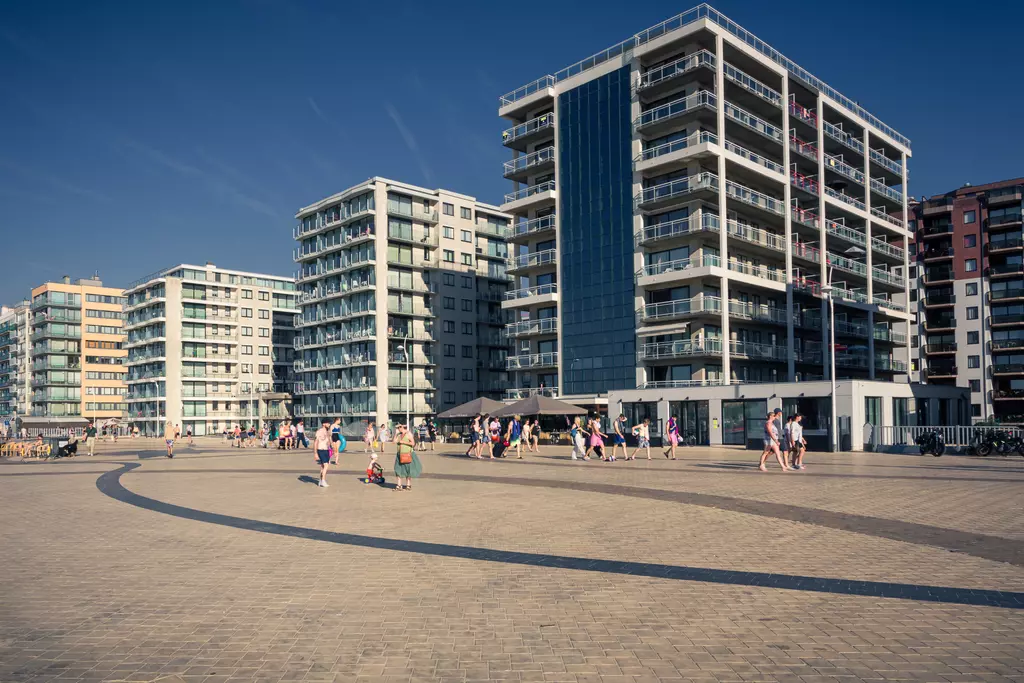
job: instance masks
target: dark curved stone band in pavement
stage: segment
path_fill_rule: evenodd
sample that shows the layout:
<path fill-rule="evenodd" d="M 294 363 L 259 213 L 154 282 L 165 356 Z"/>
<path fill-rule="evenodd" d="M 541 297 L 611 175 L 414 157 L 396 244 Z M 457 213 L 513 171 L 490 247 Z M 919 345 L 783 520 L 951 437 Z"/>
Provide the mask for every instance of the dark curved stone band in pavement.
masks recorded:
<path fill-rule="evenodd" d="M 675 580 L 807 591 L 811 592 L 1017 609 L 1024 609 L 1024 593 L 896 583 L 825 578 L 599 559 L 500 550 L 418 541 L 374 537 L 280 524 L 203 511 L 157 500 L 129 491 L 120 481 L 123 475 L 141 465 L 127 462 L 121 469 L 105 473 L 96 480 L 100 492 L 116 500 L 140 508 L 180 518 L 244 530 L 374 549 L 538 567 L 587 571 Z"/>

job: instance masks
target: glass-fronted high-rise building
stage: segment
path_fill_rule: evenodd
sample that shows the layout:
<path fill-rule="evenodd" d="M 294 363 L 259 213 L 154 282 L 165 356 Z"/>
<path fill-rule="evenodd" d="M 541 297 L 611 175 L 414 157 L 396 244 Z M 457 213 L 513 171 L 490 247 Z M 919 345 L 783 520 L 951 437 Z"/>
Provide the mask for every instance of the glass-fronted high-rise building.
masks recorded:
<path fill-rule="evenodd" d="M 311 418 L 341 418 L 347 434 L 361 434 L 366 422 L 405 422 L 407 416 L 417 425 L 422 419 L 482 395 L 500 398 L 508 385 L 505 365 L 508 347 L 501 305 L 510 280 L 506 268 L 509 216 L 495 207 L 447 190 L 434 190 L 376 177 L 299 210 L 294 257 L 299 266 L 296 278 L 300 294 L 295 367 L 301 404 L 295 412 Z"/>
<path fill-rule="evenodd" d="M 499 114 L 511 123 L 501 136 L 511 155 L 502 174 L 514 184 L 501 208 L 513 216 L 509 272 L 515 280 L 503 306 L 514 315 L 506 329 L 516 345 L 508 359 L 513 398 L 541 391 L 593 404 L 608 391 L 816 380 L 830 377 L 827 295 L 835 299 L 836 377 L 907 381 L 909 325 L 906 185 L 910 140 L 707 5 L 701 5 L 578 63 L 500 97 Z"/>
<path fill-rule="evenodd" d="M 16 429 L 20 419 L 29 415 L 29 404 L 31 375 L 30 368 L 30 346 L 31 322 L 30 305 L 28 300 L 15 305 L 0 307 L 0 421 L 5 421 Z"/>

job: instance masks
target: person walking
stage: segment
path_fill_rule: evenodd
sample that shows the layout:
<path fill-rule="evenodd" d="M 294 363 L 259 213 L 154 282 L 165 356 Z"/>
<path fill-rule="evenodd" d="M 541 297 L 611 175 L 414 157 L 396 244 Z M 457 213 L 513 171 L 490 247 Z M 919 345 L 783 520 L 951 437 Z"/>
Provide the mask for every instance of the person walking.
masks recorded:
<path fill-rule="evenodd" d="M 488 443 L 491 460 L 495 458 L 494 449 L 501 437 L 501 425 L 499 420 L 496 416 L 492 416 L 491 420 L 488 426 Z"/>
<path fill-rule="evenodd" d="M 330 450 L 329 421 L 323 417 L 320 428 L 315 435 L 313 445 L 315 460 L 320 466 L 320 477 L 318 486 L 322 488 L 327 488 L 328 486 L 326 478 L 330 462 Z"/>
<path fill-rule="evenodd" d="M 166 456 L 169 458 L 174 458 L 173 450 L 175 439 L 175 429 L 174 424 L 169 421 L 167 421 L 165 425 L 164 436 L 167 452 Z"/>
<path fill-rule="evenodd" d="M 666 436 L 669 447 L 663 454 L 667 459 L 671 456 L 670 460 L 677 460 L 676 451 L 679 441 L 679 432 L 678 423 L 675 416 L 670 416 L 669 420 L 666 426 Z"/>
<path fill-rule="evenodd" d="M 626 422 L 625 414 L 621 414 L 613 421 L 613 449 L 611 455 L 611 460 L 615 461 L 615 456 L 619 447 L 623 449 L 623 456 L 626 460 L 630 460 L 626 447 L 626 442 L 623 430 L 623 426 Z"/>
<path fill-rule="evenodd" d="M 297 424 L 297 447 L 300 442 L 303 448 L 309 448 L 309 443 L 305 435 L 304 421 L 300 419 Z M 340 420 L 336 423 L 340 424 Z"/>
<path fill-rule="evenodd" d="M 806 442 L 803 436 L 802 414 L 793 415 L 793 421 L 791 429 L 791 441 L 793 460 L 793 469 L 800 470 L 806 469 L 803 463 L 803 458 L 806 451 Z"/>
<path fill-rule="evenodd" d="M 289 442 L 290 448 L 297 449 L 298 447 L 298 427 L 297 423 L 292 423 L 290 426 L 290 435 Z"/>
<path fill-rule="evenodd" d="M 638 437 L 638 446 L 628 459 L 632 460 L 636 460 L 636 454 L 642 449 L 646 449 L 647 459 L 651 461 L 650 444 L 650 419 L 646 417 L 641 424 L 632 427 L 632 433 Z"/>
<path fill-rule="evenodd" d="M 90 456 L 94 456 L 94 449 L 97 433 L 97 429 L 93 421 L 90 421 L 87 426 L 85 431 L 88 454 Z"/>
<path fill-rule="evenodd" d="M 385 445 L 391 440 L 391 432 L 385 423 L 380 423 L 378 430 L 378 439 L 380 447 L 380 452 L 383 456 L 385 452 Z"/>
<path fill-rule="evenodd" d="M 426 442 L 428 437 L 428 429 L 425 417 L 418 427 L 418 441 L 417 446 L 418 450 L 424 450 L 426 446 Z"/>
<path fill-rule="evenodd" d="M 608 458 L 604 451 L 604 443 L 603 438 L 607 438 L 607 434 L 602 433 L 600 425 L 600 417 L 596 415 L 588 420 L 589 442 L 589 447 L 586 453 L 585 459 L 589 459 L 590 452 L 593 452 L 599 456 L 602 461 L 608 461 Z"/>
<path fill-rule="evenodd" d="M 400 424 L 396 428 L 396 438 L 397 450 L 394 469 L 397 480 L 395 491 L 411 491 L 412 478 L 418 477 L 422 471 L 422 465 L 415 451 L 415 442 L 411 431 L 407 425 Z M 403 488 L 403 478 L 406 482 Z"/>
<path fill-rule="evenodd" d="M 518 459 L 523 459 L 521 441 L 523 433 L 523 426 L 518 415 L 514 415 L 508 424 L 504 437 L 510 448 L 515 448 Z"/>
<path fill-rule="evenodd" d="M 792 425 L 794 418 L 792 414 L 786 421 L 782 429 L 781 451 L 783 456 L 783 459 L 789 467 L 794 464 L 789 459 L 792 450 L 791 433 Z"/>
<path fill-rule="evenodd" d="M 437 427 L 433 419 L 434 418 L 429 418 L 427 423 L 428 431 L 427 438 L 428 436 L 429 450 L 434 451 L 437 438 Z"/>
<path fill-rule="evenodd" d="M 370 452 L 374 452 L 374 448 L 373 444 L 376 437 L 375 430 L 372 421 L 368 420 L 363 436 L 364 446 L 364 453 Z"/>
<path fill-rule="evenodd" d="M 331 464 L 337 464 L 339 459 L 340 453 L 339 449 L 340 445 L 341 431 L 341 419 L 337 417 L 330 427 L 330 438 Z M 304 433 L 302 438 L 305 439 Z"/>
<path fill-rule="evenodd" d="M 573 450 L 571 456 L 572 461 L 577 459 L 589 460 L 585 443 L 585 435 L 587 434 L 583 428 L 581 418 L 575 417 L 570 430 L 570 436 L 573 446 Z"/>
<path fill-rule="evenodd" d="M 769 454 L 774 453 L 782 471 L 786 472 L 790 470 L 785 463 L 781 454 L 779 444 L 780 437 L 775 415 L 781 415 L 781 410 L 776 409 L 776 412 L 768 414 L 764 426 L 764 450 L 761 456 L 758 469 L 761 471 L 767 471 L 765 462 Z"/>

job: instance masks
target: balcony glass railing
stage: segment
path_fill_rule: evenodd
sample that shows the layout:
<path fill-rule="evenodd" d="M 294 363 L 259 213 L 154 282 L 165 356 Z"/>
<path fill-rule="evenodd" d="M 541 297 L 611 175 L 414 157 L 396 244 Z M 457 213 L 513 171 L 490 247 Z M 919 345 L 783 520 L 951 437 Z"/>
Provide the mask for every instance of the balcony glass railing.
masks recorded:
<path fill-rule="evenodd" d="M 868 330 L 867 325 L 843 320 L 836 320 L 835 327 L 835 333 L 849 336 L 868 338 Z"/>
<path fill-rule="evenodd" d="M 1020 263 L 1003 264 L 990 266 L 986 269 L 988 274 L 993 275 L 1016 274 L 1020 274 L 1024 273 L 1024 264 Z"/>
<path fill-rule="evenodd" d="M 990 342 L 991 348 L 993 350 L 1024 349 L 1024 338 L 1011 338 L 1009 339 L 995 339 Z"/>
<path fill-rule="evenodd" d="M 875 207 L 871 207 L 871 212 L 875 217 L 888 224 L 901 229 L 905 227 L 902 220 L 889 215 L 884 211 Z"/>
<path fill-rule="evenodd" d="M 825 190 L 826 195 L 861 210 L 866 210 L 866 206 L 864 202 L 843 192 L 839 192 L 827 186 L 826 185 Z"/>
<path fill-rule="evenodd" d="M 907 309 L 904 305 L 894 303 L 888 296 L 874 296 L 871 301 L 877 305 L 892 310 L 905 313 Z"/>
<path fill-rule="evenodd" d="M 730 197 L 766 211 L 780 215 L 785 215 L 785 205 L 783 200 L 772 197 L 738 184 L 731 181 L 726 181 L 726 194 Z"/>
<path fill-rule="evenodd" d="M 870 184 L 872 191 L 894 202 L 902 204 L 903 200 L 903 196 L 902 193 L 895 190 L 874 179 L 872 179 Z"/>
<path fill-rule="evenodd" d="M 869 157 L 873 162 L 899 176 L 902 176 L 902 168 L 900 163 L 890 159 L 880 152 L 875 150 L 869 150 Z"/>
<path fill-rule="evenodd" d="M 646 161 L 652 159 L 701 144 L 717 144 L 718 139 L 715 134 L 705 131 L 698 131 L 684 138 L 680 139 L 643 150 L 641 154 L 635 158 L 635 162 Z"/>
<path fill-rule="evenodd" d="M 817 263 L 821 263 L 821 256 L 820 249 L 802 242 L 793 241 L 792 246 L 792 253 L 795 258 L 802 258 Z"/>
<path fill-rule="evenodd" d="M 773 266 L 757 265 L 743 261 L 731 259 L 727 263 L 729 270 L 776 282 L 784 282 L 785 278 L 784 271 L 778 269 Z"/>
<path fill-rule="evenodd" d="M 541 217 L 517 223 L 512 227 L 512 237 L 521 237 L 550 230 L 554 230 L 556 218 L 554 214 Z"/>
<path fill-rule="evenodd" d="M 717 99 L 714 93 L 705 90 L 701 90 L 690 95 L 657 107 L 644 112 L 634 121 L 634 129 L 639 130 L 658 122 L 670 119 L 703 108 L 714 110 L 717 106 Z"/>
<path fill-rule="evenodd" d="M 637 355 L 639 360 L 645 360 L 649 361 L 703 355 L 721 355 L 723 346 L 721 339 L 704 337 L 666 342 L 642 344 L 638 349 Z"/>
<path fill-rule="evenodd" d="M 772 104 L 781 107 L 782 99 L 781 94 L 735 67 L 727 62 L 723 64 L 723 70 L 725 78 L 739 85 L 745 89 Z"/>
<path fill-rule="evenodd" d="M 692 216 L 645 227 L 639 232 L 635 234 L 635 242 L 639 244 L 676 237 L 699 232 L 719 232 L 719 220 L 717 215 L 702 213 L 698 216 Z"/>
<path fill-rule="evenodd" d="M 749 342 L 736 340 L 730 341 L 730 355 L 743 358 L 786 362 L 789 356 L 788 347 L 779 345 Z"/>
<path fill-rule="evenodd" d="M 524 254 L 509 259 L 509 270 L 541 266 L 555 263 L 557 256 L 557 249 L 549 249 L 541 251 Z"/>
<path fill-rule="evenodd" d="M 526 137 L 543 130 L 553 129 L 554 121 L 554 114 L 545 114 L 503 131 L 502 135 L 503 143 L 506 144 L 520 138 Z"/>
<path fill-rule="evenodd" d="M 825 135 L 837 141 L 860 154 L 864 154 L 864 147 L 862 141 L 849 134 L 839 127 L 824 120 L 823 125 L 823 130 Z"/>
<path fill-rule="evenodd" d="M 785 252 L 786 248 L 785 236 L 772 233 L 762 229 L 739 223 L 733 220 L 727 220 L 727 233 L 731 236 L 744 241 L 778 251 Z"/>
<path fill-rule="evenodd" d="M 1005 249 L 1017 249 L 1024 246 L 1024 239 L 1020 236 L 1014 237 L 1002 237 L 999 239 L 990 238 L 989 245 L 989 250 L 993 251 Z"/>
<path fill-rule="evenodd" d="M 704 172 L 691 176 L 677 179 L 651 187 L 645 188 L 634 198 L 635 204 L 640 205 L 655 202 L 660 200 L 684 196 L 696 191 L 704 189 L 718 190 L 718 178 L 715 174 Z"/>
<path fill-rule="evenodd" d="M 794 151 L 808 159 L 817 162 L 818 151 L 817 146 L 811 143 L 802 141 L 796 136 L 791 134 L 789 139 L 790 141 L 790 148 Z"/>
<path fill-rule="evenodd" d="M 551 352 L 547 353 L 530 354 L 506 357 L 506 370 L 512 370 L 525 369 L 541 367 L 553 367 L 558 365 L 558 352 Z"/>
<path fill-rule="evenodd" d="M 714 68 L 716 62 L 714 54 L 706 50 L 702 50 L 694 54 L 686 56 L 664 65 L 649 70 L 642 74 L 635 88 L 640 91 L 664 82 L 702 66 Z"/>
<path fill-rule="evenodd" d="M 817 215 L 813 212 L 801 209 L 795 206 L 791 206 L 791 213 L 793 220 L 806 226 L 816 229 L 820 229 L 820 221 Z"/>
<path fill-rule="evenodd" d="M 865 176 L 863 172 L 853 167 L 837 157 L 825 154 L 824 159 L 825 169 L 833 171 L 863 185 L 865 181 Z"/>
<path fill-rule="evenodd" d="M 645 303 L 639 311 L 640 318 L 645 321 L 652 321 L 677 317 L 683 315 L 706 312 L 707 313 L 717 313 L 721 311 L 721 298 L 700 295 L 689 299 L 683 299 L 657 303 Z"/>
<path fill-rule="evenodd" d="M 990 216 L 987 220 L 987 226 L 992 227 L 1014 224 L 1022 222 L 1022 212 L 1014 212 L 1012 213 L 1004 213 L 994 216 Z"/>
<path fill-rule="evenodd" d="M 905 253 L 903 249 L 890 244 L 882 240 L 873 237 L 871 240 L 871 245 L 873 250 L 879 253 L 885 254 L 901 261 L 903 261 L 905 257 Z"/>
<path fill-rule="evenodd" d="M 507 176 L 525 171 L 538 166 L 554 161 L 555 157 L 555 151 L 553 147 L 547 147 L 542 149 L 516 158 L 503 164 L 504 171 L 504 175 Z"/>
<path fill-rule="evenodd" d="M 815 128 L 817 128 L 817 116 L 815 112 L 796 103 L 795 101 L 791 100 L 789 106 L 790 115 L 795 118 L 806 123 Z"/>
<path fill-rule="evenodd" d="M 557 186 L 553 180 L 540 184 L 523 188 L 515 192 L 509 193 L 505 195 L 504 200 L 506 204 L 533 196 L 545 192 L 554 192 Z"/>
<path fill-rule="evenodd" d="M 728 312 L 730 317 L 746 320 L 767 322 L 782 325 L 786 325 L 786 309 L 777 307 L 730 299 L 728 306 Z"/>
<path fill-rule="evenodd" d="M 532 335 L 553 334 L 557 333 L 558 325 L 558 320 L 556 316 L 555 318 L 549 318 L 530 320 L 524 320 L 506 325 L 505 330 L 507 336 L 514 337 Z"/>
<path fill-rule="evenodd" d="M 820 185 L 817 180 L 806 176 L 795 171 L 792 171 L 790 175 L 790 182 L 792 186 L 796 187 L 816 196 L 820 195 Z"/>
<path fill-rule="evenodd" d="M 717 267 L 721 265 L 720 257 L 708 254 L 702 257 L 693 256 L 695 257 L 660 262 L 647 265 L 637 271 L 635 275 L 637 278 L 641 277 L 658 275 L 689 270 L 704 267 Z"/>
<path fill-rule="evenodd" d="M 729 118 L 739 123 L 749 129 L 767 138 L 781 143 L 784 138 L 782 130 L 766 121 L 736 106 L 729 102 L 725 102 L 725 115 Z"/>
<path fill-rule="evenodd" d="M 1024 298 L 1024 288 L 1006 288 L 1008 289 L 991 290 L 989 296 L 990 300 L 994 301 L 1020 298 Z"/>
<path fill-rule="evenodd" d="M 557 284 L 546 284 L 536 286 L 506 291 L 504 297 L 506 301 L 512 301 L 523 298 L 534 296 L 556 294 L 557 292 Z"/>
<path fill-rule="evenodd" d="M 873 267 L 872 270 L 872 276 L 873 280 L 881 282 L 901 288 L 905 287 L 905 279 L 901 276 L 886 270 Z"/>
<path fill-rule="evenodd" d="M 736 144 L 726 139 L 725 144 L 725 148 L 730 151 L 754 163 L 764 167 L 777 173 L 784 174 L 786 169 L 780 164 Z"/>
<path fill-rule="evenodd" d="M 955 294 L 928 294 L 923 299 L 925 307 L 929 306 L 950 305 L 955 303 Z"/>

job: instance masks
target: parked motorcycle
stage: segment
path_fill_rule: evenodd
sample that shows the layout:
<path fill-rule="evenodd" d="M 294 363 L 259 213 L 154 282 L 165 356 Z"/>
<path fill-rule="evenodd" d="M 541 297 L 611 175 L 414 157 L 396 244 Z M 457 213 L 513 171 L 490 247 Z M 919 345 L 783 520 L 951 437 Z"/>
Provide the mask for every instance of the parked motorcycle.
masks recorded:
<path fill-rule="evenodd" d="M 1013 437 L 1007 430 L 988 430 L 983 433 L 976 432 L 970 450 L 980 456 L 985 457 L 993 453 L 1006 455 L 1015 450 L 1024 449 L 1024 445 L 1019 438 Z"/>
<path fill-rule="evenodd" d="M 936 457 L 943 455 L 945 448 L 945 443 L 942 435 L 939 430 L 931 430 L 922 433 L 915 440 L 919 448 L 922 455 L 930 454 Z"/>

